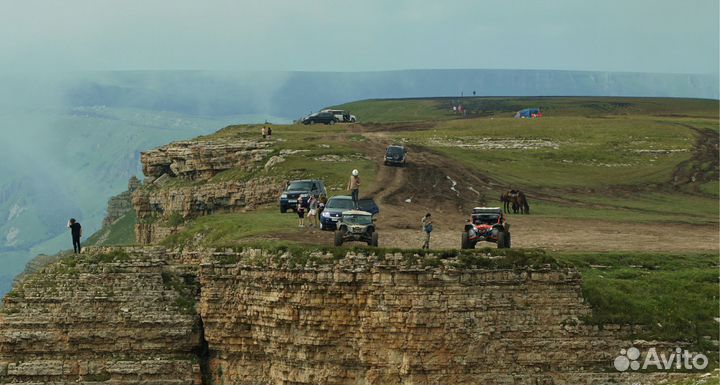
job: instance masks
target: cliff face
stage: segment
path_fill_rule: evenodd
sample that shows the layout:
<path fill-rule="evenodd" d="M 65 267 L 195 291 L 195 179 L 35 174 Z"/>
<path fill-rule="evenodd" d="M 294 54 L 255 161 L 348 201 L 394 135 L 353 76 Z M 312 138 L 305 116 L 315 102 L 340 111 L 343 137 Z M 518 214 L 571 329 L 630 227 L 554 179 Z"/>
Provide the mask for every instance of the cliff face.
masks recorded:
<path fill-rule="evenodd" d="M 586 384 L 621 383 L 654 384 L 668 374 L 619 373 L 612 368 L 613 357 L 631 342 L 626 339 L 629 330 L 609 325 L 602 330 L 583 324 L 582 319 L 590 311 L 581 298 L 579 275 L 574 270 L 553 268 L 500 270 L 463 269 L 450 259 L 433 268 L 415 265 L 399 254 L 389 254 L 382 259 L 350 252 L 342 259 L 320 253 L 304 256 L 250 249 L 238 252 L 209 250 L 169 252 L 154 247 L 121 251 L 95 250 L 88 256 L 62 261 L 24 278 L 7 298 L 0 319 L 0 383 L 27 382 L 37 383 L 110 381 L 115 384 L 154 383 L 181 384 L 204 383 L 229 384 Z"/>
<path fill-rule="evenodd" d="M 0 320 L 0 383 L 57 383 L 105 381 L 111 379 L 120 383 L 137 383 L 140 379 L 157 384 L 193 383 L 200 371 L 194 351 L 199 341 L 198 319 L 193 310 L 193 297 L 196 293 L 192 277 L 184 276 L 157 253 L 149 250 L 142 254 L 126 254 L 122 252 L 69 259 L 50 265 L 34 274 L 25 276 L 5 298 Z"/>
<path fill-rule="evenodd" d="M 328 384 L 589 384 L 621 377 L 610 372 L 613 358 L 627 344 L 618 328 L 602 331 L 582 324 L 580 319 L 590 313 L 581 296 L 579 275 L 573 271 L 471 271 L 403 270 L 392 266 L 327 270 L 279 271 L 232 266 L 204 265 L 201 274 L 202 292 L 200 310 L 211 352 L 209 363 L 210 374 L 217 383 L 234 384 L 269 383 Z"/>
<path fill-rule="evenodd" d="M 257 178 L 243 177 L 262 167 L 265 161 L 273 151 L 272 142 L 237 139 L 229 139 L 220 143 L 201 141 L 176 142 L 142 154 L 143 171 L 150 183 L 133 194 L 132 201 L 139 222 L 136 227 L 136 241 L 145 244 L 157 243 L 174 232 L 184 220 L 213 213 L 248 209 L 263 204 L 276 201 L 285 182 L 271 177 Z M 237 179 L 216 181 L 211 179 L 219 173 L 231 169 L 241 175 Z"/>
<path fill-rule="evenodd" d="M 103 220 L 102 225 L 104 227 L 110 226 L 133 208 L 132 203 L 132 195 L 137 189 L 141 187 L 141 181 L 139 181 L 137 177 L 133 176 L 128 180 L 128 190 L 125 191 L 113 197 L 108 200 L 106 216 Z"/>
<path fill-rule="evenodd" d="M 146 176 L 154 179 L 166 174 L 172 177 L 179 177 L 194 180 L 207 180 L 220 172 L 231 168 L 250 169 L 257 163 L 261 161 L 272 152 L 271 143 L 249 140 L 235 139 L 221 142 L 201 141 L 188 141 L 176 142 L 141 154 L 143 172 Z"/>

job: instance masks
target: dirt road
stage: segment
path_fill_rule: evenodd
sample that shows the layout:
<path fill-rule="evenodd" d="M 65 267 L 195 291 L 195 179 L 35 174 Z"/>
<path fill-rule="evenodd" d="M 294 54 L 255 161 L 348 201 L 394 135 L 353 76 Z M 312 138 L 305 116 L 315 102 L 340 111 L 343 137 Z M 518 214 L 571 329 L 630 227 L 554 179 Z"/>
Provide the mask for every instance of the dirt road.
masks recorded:
<path fill-rule="evenodd" d="M 408 163 L 402 167 L 384 166 L 381 161 L 389 141 L 385 131 L 362 132 L 368 140 L 354 143 L 364 154 L 379 162 L 374 187 L 368 191 L 361 191 L 361 196 L 372 196 L 382 210 L 377 223 L 381 247 L 419 248 L 422 244 L 421 219 L 426 212 L 431 212 L 435 223 L 431 241 L 431 248 L 459 248 L 461 231 L 465 220 L 472 207 L 484 205 L 499 206 L 498 197 L 504 186 L 429 149 L 415 146 L 408 146 Z M 555 218 L 530 215 L 508 214 L 508 222 L 512 224 L 513 247 L 528 248 L 541 248 L 551 251 L 618 251 L 717 252 L 720 242 L 720 229 L 718 225 L 662 224 Z M 311 228 L 292 230 L 283 238 L 305 243 L 332 245 L 333 233 Z M 487 243 L 478 247 L 495 247 L 494 243 Z"/>

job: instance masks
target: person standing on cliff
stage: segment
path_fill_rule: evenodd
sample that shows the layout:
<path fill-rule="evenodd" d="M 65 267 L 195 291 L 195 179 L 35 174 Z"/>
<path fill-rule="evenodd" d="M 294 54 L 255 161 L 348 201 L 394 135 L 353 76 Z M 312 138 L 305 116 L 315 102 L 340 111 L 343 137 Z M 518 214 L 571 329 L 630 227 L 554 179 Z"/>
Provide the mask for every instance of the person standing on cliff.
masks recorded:
<path fill-rule="evenodd" d="M 267 133 L 267 129 L 264 125 L 261 129 L 262 138 L 265 139 L 266 139 Z"/>
<path fill-rule="evenodd" d="M 271 126 L 268 126 L 267 129 L 267 138 L 269 141 L 272 137 L 272 130 Z"/>
<path fill-rule="evenodd" d="M 81 253 L 81 248 L 80 239 L 82 236 L 82 227 L 79 222 L 78 222 L 73 218 L 71 218 L 66 226 L 71 229 L 71 233 L 74 251 L 74 253 Z"/>
<path fill-rule="evenodd" d="M 347 188 L 351 193 L 351 194 L 355 209 L 358 209 L 359 191 L 360 183 L 359 172 L 356 168 L 352 172 Z"/>
<path fill-rule="evenodd" d="M 424 235 L 424 242 L 422 248 L 425 249 L 429 249 L 430 236 L 433 229 L 431 215 L 432 214 L 428 213 L 422 218 L 421 223 L 422 221 L 422 227 Z"/>

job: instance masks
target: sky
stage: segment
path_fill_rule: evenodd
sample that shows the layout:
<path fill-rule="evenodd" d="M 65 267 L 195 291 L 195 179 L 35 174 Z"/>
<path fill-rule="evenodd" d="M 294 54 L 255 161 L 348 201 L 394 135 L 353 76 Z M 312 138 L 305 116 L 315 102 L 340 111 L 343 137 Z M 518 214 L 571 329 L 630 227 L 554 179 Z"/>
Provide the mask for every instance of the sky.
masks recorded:
<path fill-rule="evenodd" d="M 585 70 L 603 71 L 718 74 L 720 6 L 718 0 L 609 0 L 597 1 L 555 0 L 440 1 L 434 0 L 269 0 L 257 1 L 121 0 L 0 0 L 0 70 L 7 72 L 26 71 L 185 70 L 351 71 L 454 68 Z"/>

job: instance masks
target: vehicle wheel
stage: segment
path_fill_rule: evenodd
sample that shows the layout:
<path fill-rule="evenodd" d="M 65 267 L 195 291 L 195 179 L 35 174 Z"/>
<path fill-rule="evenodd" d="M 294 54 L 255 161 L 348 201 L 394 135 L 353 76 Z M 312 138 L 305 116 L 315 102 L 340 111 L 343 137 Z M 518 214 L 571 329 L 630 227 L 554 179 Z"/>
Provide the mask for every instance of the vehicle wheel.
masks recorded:
<path fill-rule="evenodd" d="M 378 239 L 379 237 L 377 232 L 373 232 L 371 238 L 371 246 L 378 247 Z"/>
<path fill-rule="evenodd" d="M 314 125 L 315 123 L 315 121 L 314 120 L 310 120 L 309 123 L 310 125 Z"/>
<path fill-rule="evenodd" d="M 332 125 L 336 124 L 335 123 L 335 120 L 330 120 L 329 124 Z"/>
<path fill-rule="evenodd" d="M 461 249 L 469 249 L 468 233 L 467 232 L 463 232 L 461 238 Z"/>
<path fill-rule="evenodd" d="M 337 246 L 341 246 L 343 243 L 343 234 L 340 230 L 336 230 L 334 234 L 334 245 Z"/>
<path fill-rule="evenodd" d="M 319 224 L 319 229 L 321 230 L 325 230 L 324 226 L 323 225 L 322 221 L 320 221 Z"/>
<path fill-rule="evenodd" d="M 287 212 L 287 208 L 282 206 L 280 206 L 280 211 L 281 213 L 285 213 Z"/>
<path fill-rule="evenodd" d="M 497 249 L 506 248 L 506 235 L 504 231 L 499 231 L 497 235 Z"/>
<path fill-rule="evenodd" d="M 505 244 L 506 248 L 511 248 L 511 233 L 507 232 L 506 231 L 506 235 Z"/>

